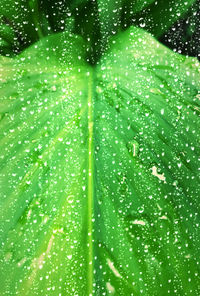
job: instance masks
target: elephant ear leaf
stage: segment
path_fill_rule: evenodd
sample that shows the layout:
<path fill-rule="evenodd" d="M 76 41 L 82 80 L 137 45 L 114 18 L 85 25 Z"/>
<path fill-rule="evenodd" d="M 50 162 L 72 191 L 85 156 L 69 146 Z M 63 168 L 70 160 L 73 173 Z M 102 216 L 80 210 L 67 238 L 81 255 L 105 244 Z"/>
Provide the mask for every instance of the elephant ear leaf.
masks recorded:
<path fill-rule="evenodd" d="M 2 70 L 0 92 L 1 119 L 0 123 L 1 133 L 1 203 L 2 214 L 1 229 L 1 254 L 2 276 L 1 295 L 36 295 L 40 294 L 89 295 L 164 295 L 176 293 L 180 295 L 198 294 L 198 275 L 199 235 L 197 230 L 199 205 L 196 198 L 198 194 L 198 155 L 197 150 L 199 135 L 197 131 L 199 107 L 199 76 L 197 60 L 173 53 L 142 30 L 133 27 L 110 40 L 109 49 L 97 65 L 93 67 L 84 62 L 88 48 L 81 38 L 67 33 L 59 33 L 43 39 L 13 59 L 2 57 L 0 61 Z"/>

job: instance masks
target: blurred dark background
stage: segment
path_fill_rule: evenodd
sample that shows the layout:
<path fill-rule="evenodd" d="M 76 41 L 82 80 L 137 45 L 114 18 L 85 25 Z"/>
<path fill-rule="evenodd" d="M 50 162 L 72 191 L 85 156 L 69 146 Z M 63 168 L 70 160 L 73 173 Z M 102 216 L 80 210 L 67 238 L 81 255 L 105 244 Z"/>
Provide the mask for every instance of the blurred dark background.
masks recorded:
<path fill-rule="evenodd" d="M 200 0 L 198 0 L 193 4 L 184 17 L 180 19 L 164 34 L 159 38 L 160 42 L 161 42 L 176 52 L 186 55 L 193 56 L 197 57 L 200 61 Z"/>

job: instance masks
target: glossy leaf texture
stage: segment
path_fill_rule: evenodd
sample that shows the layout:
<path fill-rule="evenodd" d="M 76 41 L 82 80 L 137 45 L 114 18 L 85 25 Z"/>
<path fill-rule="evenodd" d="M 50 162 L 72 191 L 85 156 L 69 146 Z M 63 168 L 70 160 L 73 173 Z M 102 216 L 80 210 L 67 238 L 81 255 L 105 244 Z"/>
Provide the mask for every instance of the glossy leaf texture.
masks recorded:
<path fill-rule="evenodd" d="M 152 36 L 139 29 L 132 27 L 111 40 L 108 51 L 97 65 L 93 67 L 86 63 L 87 45 L 80 37 L 66 33 L 59 33 L 43 39 L 13 59 L 1 57 L 1 76 L 0 101 L 1 117 L 0 125 L 1 133 L 1 213 L 1 295 L 123 295 L 154 295 L 198 295 L 200 291 L 198 283 L 199 271 L 199 242 L 198 163 L 197 149 L 199 140 L 198 120 L 199 106 L 199 64 L 197 60 L 176 54 L 157 42 Z"/>

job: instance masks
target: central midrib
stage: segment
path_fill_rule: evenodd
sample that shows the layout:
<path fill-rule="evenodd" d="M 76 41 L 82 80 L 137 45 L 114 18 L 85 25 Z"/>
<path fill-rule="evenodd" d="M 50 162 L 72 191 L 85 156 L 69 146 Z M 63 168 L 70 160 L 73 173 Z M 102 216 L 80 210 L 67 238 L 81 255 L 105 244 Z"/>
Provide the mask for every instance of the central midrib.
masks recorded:
<path fill-rule="evenodd" d="M 93 292 L 93 249 L 92 228 L 93 204 L 93 171 L 94 173 L 93 166 L 93 150 L 94 152 L 93 145 L 93 97 L 92 99 L 93 93 L 93 73 L 92 69 L 89 73 L 88 82 L 88 204 L 87 211 L 88 209 L 87 216 L 87 226 L 88 234 L 87 232 L 88 237 L 87 241 L 88 247 L 88 271 L 87 278 L 88 294 L 86 295 L 92 296 Z"/>

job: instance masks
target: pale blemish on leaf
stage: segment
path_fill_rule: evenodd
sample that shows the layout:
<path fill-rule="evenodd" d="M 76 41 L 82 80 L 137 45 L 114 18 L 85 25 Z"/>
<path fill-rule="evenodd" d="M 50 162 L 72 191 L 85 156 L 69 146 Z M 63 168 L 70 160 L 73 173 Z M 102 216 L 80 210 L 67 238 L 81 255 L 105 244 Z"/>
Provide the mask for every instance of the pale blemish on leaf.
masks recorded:
<path fill-rule="evenodd" d="M 135 220 L 134 219 L 133 224 L 137 225 L 141 225 L 145 226 L 146 224 L 144 221 L 140 220 Z"/>
<path fill-rule="evenodd" d="M 151 89 L 150 88 L 150 92 L 158 95 L 163 94 L 159 89 L 155 88 Z"/>
<path fill-rule="evenodd" d="M 122 277 L 118 271 L 114 266 L 114 264 L 108 257 L 107 260 L 108 265 L 115 275 L 117 277 L 122 278 Z"/>
<path fill-rule="evenodd" d="M 108 282 L 106 284 L 107 290 L 108 288 L 109 293 L 113 294 L 115 292 L 115 288 Z"/>
<path fill-rule="evenodd" d="M 163 220 L 167 220 L 168 219 L 167 216 L 163 215 L 164 216 L 159 217 L 159 219 Z"/>
<path fill-rule="evenodd" d="M 160 179 L 158 180 L 164 181 L 166 184 L 166 179 L 163 172 L 163 174 L 159 174 L 157 171 L 157 168 L 158 167 L 154 166 L 150 169 L 152 169 L 152 175 L 158 178 Z"/>
<path fill-rule="evenodd" d="M 128 141 L 127 148 L 130 154 L 134 157 L 136 157 L 139 153 L 139 143 L 137 141 L 133 140 L 129 142 Z"/>
<path fill-rule="evenodd" d="M 186 255 L 185 256 L 186 260 L 187 259 L 191 258 L 191 256 L 192 255 L 188 254 Z"/>

